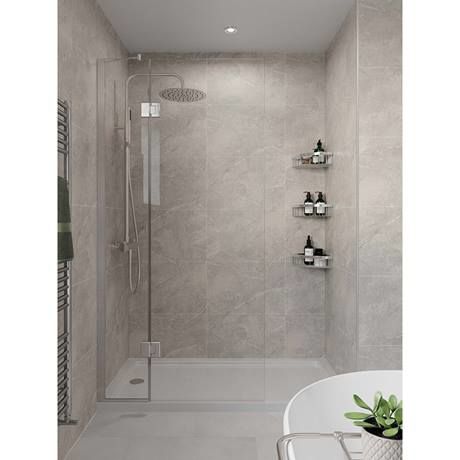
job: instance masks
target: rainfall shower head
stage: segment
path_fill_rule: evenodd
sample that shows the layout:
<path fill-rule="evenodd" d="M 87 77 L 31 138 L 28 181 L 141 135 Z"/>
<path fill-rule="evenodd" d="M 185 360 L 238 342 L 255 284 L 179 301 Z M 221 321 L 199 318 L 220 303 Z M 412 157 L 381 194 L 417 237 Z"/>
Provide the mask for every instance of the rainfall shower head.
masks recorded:
<path fill-rule="evenodd" d="M 166 100 L 176 102 L 196 102 L 201 100 L 205 98 L 206 94 L 202 91 L 197 89 L 187 88 L 168 88 L 163 90 L 159 93 L 160 97 Z"/>

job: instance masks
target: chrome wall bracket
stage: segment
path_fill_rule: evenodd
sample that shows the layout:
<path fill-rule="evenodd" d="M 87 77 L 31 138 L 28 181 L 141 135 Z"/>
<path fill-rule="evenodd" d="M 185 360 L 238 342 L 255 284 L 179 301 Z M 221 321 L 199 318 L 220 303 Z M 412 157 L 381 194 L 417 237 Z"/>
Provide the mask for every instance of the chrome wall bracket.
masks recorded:
<path fill-rule="evenodd" d="M 160 103 L 158 102 L 152 102 L 150 103 L 146 102 L 142 102 L 141 105 L 141 117 L 144 118 L 159 118 L 160 116 Z"/>
<path fill-rule="evenodd" d="M 160 342 L 141 342 L 140 347 L 141 354 L 143 357 L 150 358 L 160 358 L 161 356 L 161 347 Z"/>

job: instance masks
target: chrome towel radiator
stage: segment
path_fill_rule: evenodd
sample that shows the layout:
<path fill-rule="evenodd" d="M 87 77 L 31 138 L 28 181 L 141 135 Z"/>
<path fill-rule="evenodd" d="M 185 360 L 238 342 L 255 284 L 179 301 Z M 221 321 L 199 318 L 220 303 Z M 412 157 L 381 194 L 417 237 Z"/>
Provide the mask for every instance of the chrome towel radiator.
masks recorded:
<path fill-rule="evenodd" d="M 78 423 L 71 418 L 71 351 L 72 318 L 71 297 L 71 261 L 64 262 L 58 262 L 57 277 L 57 301 L 58 323 L 57 366 L 57 384 L 58 390 L 57 401 L 58 423 L 67 425 Z M 69 193 L 71 192 L 70 155 L 70 110 L 67 102 L 58 98 L 57 123 L 57 134 L 58 138 L 57 142 L 58 156 L 58 174 L 65 178 L 69 187 Z"/>

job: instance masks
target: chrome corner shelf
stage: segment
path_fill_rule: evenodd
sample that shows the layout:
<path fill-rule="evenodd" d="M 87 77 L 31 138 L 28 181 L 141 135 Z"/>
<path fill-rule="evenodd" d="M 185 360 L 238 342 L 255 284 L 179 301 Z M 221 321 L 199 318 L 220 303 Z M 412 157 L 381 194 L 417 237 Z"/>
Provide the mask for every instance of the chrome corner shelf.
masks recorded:
<path fill-rule="evenodd" d="M 292 216 L 295 217 L 313 218 L 322 219 L 326 218 L 331 217 L 331 213 L 330 209 L 334 206 L 327 204 L 325 205 L 326 211 L 327 212 L 323 215 L 316 215 L 318 214 L 306 215 L 304 214 L 304 210 L 305 208 L 303 204 L 298 204 L 300 205 L 293 206 L 292 209 Z"/>
<path fill-rule="evenodd" d="M 325 159 L 325 163 L 311 163 L 312 154 L 308 157 L 304 158 L 300 157 L 294 157 L 292 160 L 292 164 L 293 168 L 300 169 L 315 169 L 328 168 L 332 164 L 332 160 L 333 154 L 330 152 L 323 152 Z"/>
<path fill-rule="evenodd" d="M 318 256 L 313 256 L 314 261 L 314 265 L 306 265 L 304 262 L 304 253 L 299 253 L 291 256 L 291 260 L 293 265 L 301 266 L 308 269 L 326 270 L 331 268 L 331 263 L 332 257 L 328 255 Z"/>

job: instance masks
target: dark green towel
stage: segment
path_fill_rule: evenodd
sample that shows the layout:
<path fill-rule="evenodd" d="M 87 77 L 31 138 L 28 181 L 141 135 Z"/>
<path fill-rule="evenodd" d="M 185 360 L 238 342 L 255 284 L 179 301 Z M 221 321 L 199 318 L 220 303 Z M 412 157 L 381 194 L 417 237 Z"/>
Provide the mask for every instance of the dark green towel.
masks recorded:
<path fill-rule="evenodd" d="M 58 261 L 60 262 L 72 260 L 74 255 L 73 250 L 71 227 L 71 222 L 69 193 L 67 181 L 62 177 L 58 176 Z"/>

